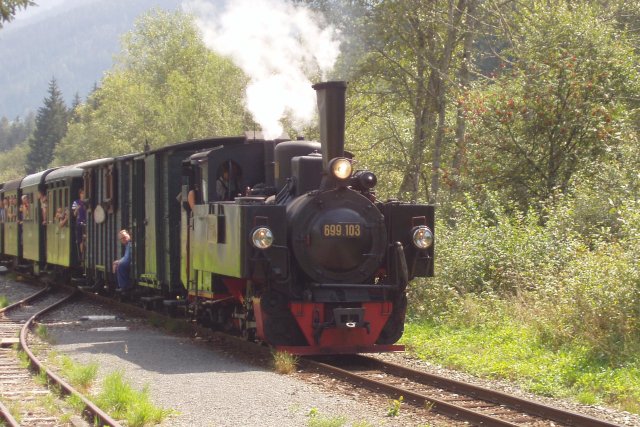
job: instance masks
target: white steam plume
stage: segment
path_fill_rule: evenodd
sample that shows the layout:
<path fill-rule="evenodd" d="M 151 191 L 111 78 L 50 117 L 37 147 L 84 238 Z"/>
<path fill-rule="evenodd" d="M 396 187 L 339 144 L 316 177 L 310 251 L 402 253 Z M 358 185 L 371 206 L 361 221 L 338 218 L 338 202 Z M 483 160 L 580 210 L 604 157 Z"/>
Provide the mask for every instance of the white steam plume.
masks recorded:
<path fill-rule="evenodd" d="M 287 116 L 297 128 L 310 124 L 315 116 L 315 95 L 308 76 L 319 76 L 324 79 L 333 66 L 339 54 L 338 32 L 331 26 L 321 27 L 323 18 L 302 6 L 293 4 L 285 0 L 228 0 L 222 12 L 208 0 L 187 0 L 182 4 L 185 11 L 195 14 L 197 24 L 203 33 L 205 44 L 211 49 L 232 59 L 250 78 L 246 94 L 246 104 L 254 119 L 261 126 L 266 138 L 271 139 L 280 136 L 283 130 L 280 119 Z"/>

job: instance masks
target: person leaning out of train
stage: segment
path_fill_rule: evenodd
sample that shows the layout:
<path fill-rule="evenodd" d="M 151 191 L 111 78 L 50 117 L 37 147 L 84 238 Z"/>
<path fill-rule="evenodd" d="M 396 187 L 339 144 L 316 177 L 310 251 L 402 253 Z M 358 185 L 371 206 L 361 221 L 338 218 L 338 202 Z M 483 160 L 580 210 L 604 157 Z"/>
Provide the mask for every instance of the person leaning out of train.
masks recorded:
<path fill-rule="evenodd" d="M 74 201 L 72 205 L 72 211 L 75 218 L 76 228 L 76 240 L 79 252 L 80 259 L 83 259 L 84 251 L 84 239 L 87 216 L 87 213 L 85 201 L 85 194 L 84 189 L 80 188 L 79 191 L 79 198 Z"/>
<path fill-rule="evenodd" d="M 9 198 L 4 198 L 2 201 L 3 211 L 4 215 L 3 220 L 3 222 L 10 220 L 10 203 Z"/>
<path fill-rule="evenodd" d="M 130 271 L 132 246 L 131 238 L 128 232 L 123 229 L 118 234 L 121 244 L 125 246 L 125 252 L 122 258 L 114 261 L 112 267 L 112 272 L 116 275 L 118 290 L 121 292 L 130 288 L 131 286 L 129 275 Z"/>
<path fill-rule="evenodd" d="M 14 222 L 16 218 L 16 196 L 10 196 L 9 201 L 9 203 L 7 209 L 7 219 L 12 222 Z"/>
<path fill-rule="evenodd" d="M 29 219 L 29 197 L 25 194 L 23 194 L 21 199 L 20 200 L 20 219 L 22 220 Z"/>
<path fill-rule="evenodd" d="M 42 225 L 46 225 L 47 223 L 47 207 L 48 209 L 47 197 L 46 193 L 43 191 L 39 191 L 38 194 L 38 198 L 40 202 L 41 212 L 41 217 Z"/>
<path fill-rule="evenodd" d="M 62 228 L 67 225 L 68 221 L 68 215 L 66 210 L 65 210 L 61 207 L 59 207 L 56 211 L 55 218 L 54 218 L 59 228 Z"/>
<path fill-rule="evenodd" d="M 197 187 L 193 187 L 188 193 L 187 197 L 187 201 L 190 211 L 193 211 L 197 202 L 197 191 L 198 193 Z"/>

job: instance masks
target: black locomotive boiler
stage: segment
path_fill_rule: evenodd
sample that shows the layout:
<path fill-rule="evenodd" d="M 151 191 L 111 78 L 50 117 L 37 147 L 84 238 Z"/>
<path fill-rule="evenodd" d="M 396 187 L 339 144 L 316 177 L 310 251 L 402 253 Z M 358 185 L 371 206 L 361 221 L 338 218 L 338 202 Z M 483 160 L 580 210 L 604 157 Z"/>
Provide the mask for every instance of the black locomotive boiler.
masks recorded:
<path fill-rule="evenodd" d="M 118 229 L 128 229 L 133 239 L 131 278 L 134 287 L 124 297 L 133 301 L 185 310 L 187 314 L 210 327 L 235 330 L 252 340 L 259 340 L 294 354 L 328 354 L 401 350 L 402 346 L 394 345 L 403 333 L 407 302 L 406 287 L 413 277 L 433 275 L 434 208 L 430 205 L 378 200 L 375 194 L 376 176 L 370 171 L 354 170 L 355 161 L 344 150 L 346 82 L 328 82 L 315 85 L 320 115 L 320 142 L 297 140 L 266 140 L 253 131 L 241 136 L 190 141 L 130 155 L 101 159 L 45 171 L 0 186 L 0 195 L 6 215 L 1 215 L 0 241 L 3 256 L 36 272 L 53 272 L 61 276 L 81 276 L 84 283 L 100 292 L 114 293 L 116 279 L 110 265 L 123 251 L 117 239 Z M 79 225 L 69 211 L 82 188 L 87 208 L 86 224 Z"/>

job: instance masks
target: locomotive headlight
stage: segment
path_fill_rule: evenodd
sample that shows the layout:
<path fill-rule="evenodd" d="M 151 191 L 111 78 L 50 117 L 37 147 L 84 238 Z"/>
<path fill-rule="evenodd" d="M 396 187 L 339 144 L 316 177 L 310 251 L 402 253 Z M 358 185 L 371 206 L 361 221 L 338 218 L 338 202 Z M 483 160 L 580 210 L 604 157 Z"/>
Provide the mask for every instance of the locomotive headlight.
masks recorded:
<path fill-rule="evenodd" d="M 252 243 L 255 248 L 265 250 L 263 249 L 268 249 L 272 245 L 274 237 L 272 232 L 269 228 L 265 227 L 259 227 L 254 230 L 251 237 Z"/>
<path fill-rule="evenodd" d="M 352 172 L 352 164 L 348 159 L 344 158 L 336 158 L 331 160 L 329 164 L 329 168 L 332 175 L 339 180 L 346 180 L 351 176 Z"/>
<path fill-rule="evenodd" d="M 434 237 L 432 231 L 426 226 L 418 226 L 413 229 L 412 234 L 412 240 L 415 247 L 419 249 L 426 249 L 430 247 L 433 243 Z"/>

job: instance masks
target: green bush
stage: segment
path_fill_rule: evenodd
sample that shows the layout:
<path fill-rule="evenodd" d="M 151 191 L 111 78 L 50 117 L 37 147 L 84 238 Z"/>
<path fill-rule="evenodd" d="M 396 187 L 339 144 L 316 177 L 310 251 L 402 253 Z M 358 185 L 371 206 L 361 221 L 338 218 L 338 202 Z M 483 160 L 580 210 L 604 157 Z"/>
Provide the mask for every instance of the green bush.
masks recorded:
<path fill-rule="evenodd" d="M 533 211 L 522 213 L 511 207 L 504 207 L 496 198 L 489 197 L 481 204 L 470 201 L 456 206 L 452 216 L 437 223 L 436 278 L 417 281 L 410 286 L 410 319 L 420 319 L 451 325 L 480 325 L 501 320 L 504 315 L 535 328 L 546 343 L 557 348 L 567 343 L 580 343 L 588 346 L 595 357 L 611 363 L 621 363 L 635 357 L 640 347 L 640 269 L 638 259 L 640 251 L 640 204 L 634 201 L 619 202 L 614 215 L 608 210 L 600 215 L 601 224 L 616 222 L 615 230 L 611 227 L 582 229 L 584 211 L 577 208 L 585 203 L 580 197 L 567 197 L 554 207 L 546 210 L 546 218 Z M 587 216 L 593 219 L 594 211 L 590 210 Z"/>

